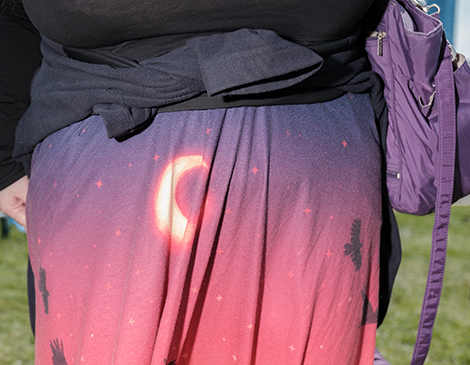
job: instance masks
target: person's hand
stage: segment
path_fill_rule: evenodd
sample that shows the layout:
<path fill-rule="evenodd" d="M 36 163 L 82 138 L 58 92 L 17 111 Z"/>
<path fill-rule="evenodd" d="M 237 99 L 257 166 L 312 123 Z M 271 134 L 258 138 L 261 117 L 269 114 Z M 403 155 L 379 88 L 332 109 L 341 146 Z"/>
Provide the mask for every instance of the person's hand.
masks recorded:
<path fill-rule="evenodd" d="M 0 210 L 4 213 L 12 218 L 19 224 L 26 228 L 25 209 L 26 197 L 28 189 L 29 181 L 28 177 L 24 176 L 12 184 L 0 191 Z"/>

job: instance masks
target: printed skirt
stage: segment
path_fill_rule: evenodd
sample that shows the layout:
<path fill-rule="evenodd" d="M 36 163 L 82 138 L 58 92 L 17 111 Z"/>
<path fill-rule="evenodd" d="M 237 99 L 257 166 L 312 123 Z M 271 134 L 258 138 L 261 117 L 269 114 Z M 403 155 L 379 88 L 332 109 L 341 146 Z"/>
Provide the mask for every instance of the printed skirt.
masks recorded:
<path fill-rule="evenodd" d="M 302 364 L 373 364 L 377 320 L 381 215 L 381 157 L 373 112 L 368 94 L 349 94 L 332 101 L 317 104 L 252 107 L 160 113 L 145 131 L 123 141 L 108 139 L 100 116 L 93 116 L 53 134 L 35 148 L 27 207 L 28 240 L 36 287 L 36 365 L 99 364 L 147 365 Z"/>

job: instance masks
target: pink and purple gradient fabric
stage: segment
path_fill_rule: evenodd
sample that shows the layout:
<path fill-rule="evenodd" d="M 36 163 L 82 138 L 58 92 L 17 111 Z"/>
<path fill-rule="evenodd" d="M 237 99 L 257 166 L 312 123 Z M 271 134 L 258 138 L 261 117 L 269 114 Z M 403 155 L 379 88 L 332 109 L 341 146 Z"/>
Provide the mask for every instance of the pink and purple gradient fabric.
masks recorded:
<path fill-rule="evenodd" d="M 32 266 L 36 277 L 36 364 L 68 365 L 77 364 L 198 364 L 373 364 L 378 301 L 381 212 L 381 160 L 372 108 L 368 96 L 350 94 L 333 101 L 316 104 L 187 111 L 158 114 L 153 123 L 143 132 L 122 142 L 108 139 L 101 118 L 96 115 L 49 136 L 35 149 L 28 201 L 28 236 Z"/>

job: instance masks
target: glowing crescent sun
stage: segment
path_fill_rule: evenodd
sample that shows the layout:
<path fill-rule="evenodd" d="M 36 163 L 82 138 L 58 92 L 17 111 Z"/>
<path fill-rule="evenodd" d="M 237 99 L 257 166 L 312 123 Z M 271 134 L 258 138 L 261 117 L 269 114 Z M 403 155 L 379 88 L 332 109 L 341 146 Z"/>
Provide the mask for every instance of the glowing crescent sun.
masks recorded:
<path fill-rule="evenodd" d="M 172 240 L 174 240 L 179 243 L 183 243 L 184 235 L 188 228 L 188 218 L 183 215 L 175 199 L 176 190 L 180 180 L 185 173 L 193 169 L 202 167 L 208 170 L 208 165 L 203 161 L 203 157 L 199 155 L 191 155 L 177 158 L 168 164 L 163 173 L 156 193 L 155 203 L 156 219 L 157 227 Z"/>

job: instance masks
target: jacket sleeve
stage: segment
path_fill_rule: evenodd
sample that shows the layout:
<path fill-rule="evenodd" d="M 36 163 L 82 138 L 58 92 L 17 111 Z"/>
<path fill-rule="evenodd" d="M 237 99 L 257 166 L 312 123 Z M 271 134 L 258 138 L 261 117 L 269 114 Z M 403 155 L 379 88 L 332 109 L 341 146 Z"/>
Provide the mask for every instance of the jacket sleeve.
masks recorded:
<path fill-rule="evenodd" d="M 28 107 L 30 99 L 30 84 L 36 70 L 39 66 L 42 58 L 40 51 L 40 42 L 41 38 L 38 32 L 29 20 L 21 3 L 17 0 L 7 0 L 2 3 L 0 10 L 0 190 L 6 187 L 25 175 L 22 165 L 12 159 L 15 137 L 15 131 L 19 120 Z"/>

